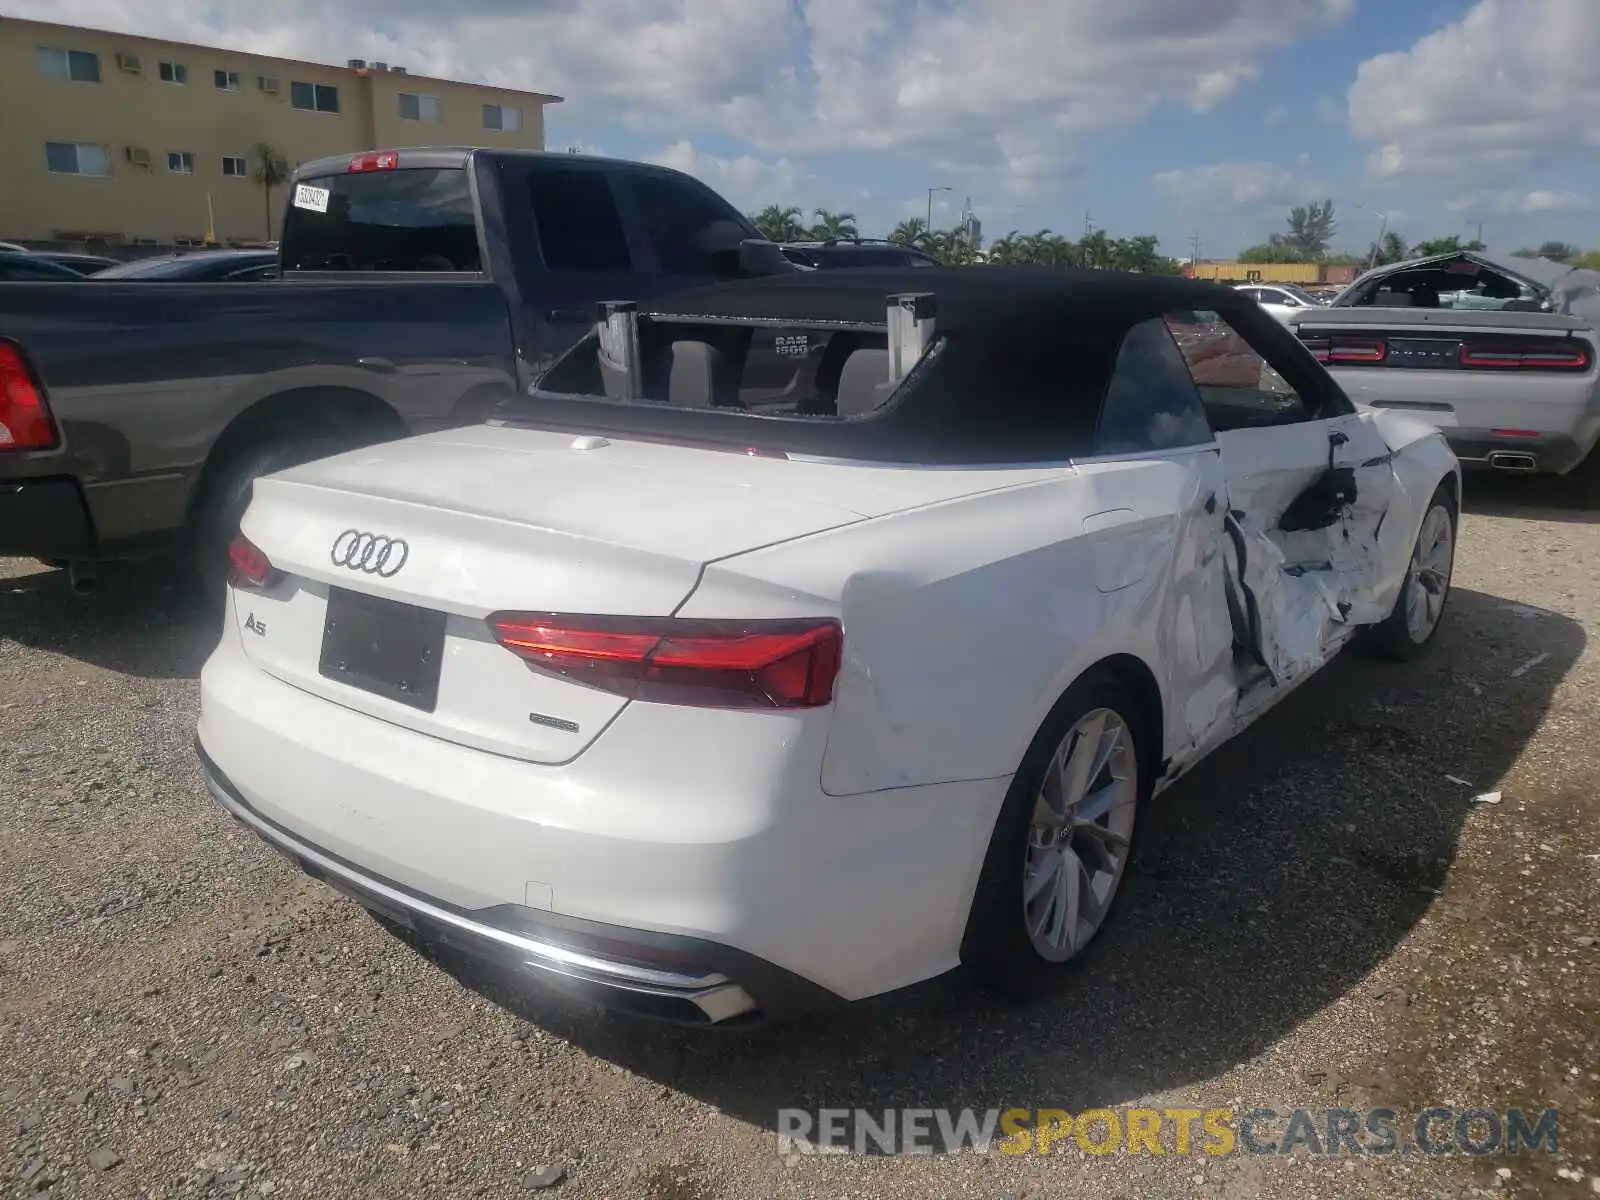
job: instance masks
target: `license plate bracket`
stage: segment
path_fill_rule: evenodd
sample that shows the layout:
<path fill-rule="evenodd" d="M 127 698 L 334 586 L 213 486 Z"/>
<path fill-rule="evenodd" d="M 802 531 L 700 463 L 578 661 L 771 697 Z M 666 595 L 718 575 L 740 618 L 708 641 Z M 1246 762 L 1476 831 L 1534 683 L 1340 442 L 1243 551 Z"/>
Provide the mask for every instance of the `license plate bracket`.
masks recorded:
<path fill-rule="evenodd" d="M 436 708 L 447 617 L 445 613 L 341 588 L 329 589 L 318 671 L 326 678 L 425 712 L 432 712 Z"/>

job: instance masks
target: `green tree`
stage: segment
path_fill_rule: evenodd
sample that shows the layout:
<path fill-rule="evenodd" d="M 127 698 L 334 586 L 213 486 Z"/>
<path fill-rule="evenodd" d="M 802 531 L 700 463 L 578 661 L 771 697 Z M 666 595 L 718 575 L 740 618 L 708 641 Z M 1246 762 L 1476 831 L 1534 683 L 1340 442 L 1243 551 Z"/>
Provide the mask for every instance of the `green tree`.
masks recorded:
<path fill-rule="evenodd" d="M 750 218 L 762 236 L 773 242 L 785 242 L 803 239 L 808 232 L 801 220 L 802 210 L 797 207 L 787 207 L 771 204 L 757 213 L 751 214 Z"/>
<path fill-rule="evenodd" d="M 1578 247 L 1558 241 L 1548 241 L 1538 246 L 1537 255 L 1557 262 L 1565 263 L 1578 256 L 1580 252 Z"/>
<path fill-rule="evenodd" d="M 813 209 L 814 222 L 808 232 L 810 237 L 815 240 L 845 239 L 859 237 L 855 214 L 847 212 L 835 213 L 825 209 Z"/>
<path fill-rule="evenodd" d="M 922 218 L 913 217 L 900 222 L 889 235 L 889 240 L 908 246 L 920 247 L 925 244 L 930 233 L 926 221 Z"/>
<path fill-rule="evenodd" d="M 1600 250 L 1592 250 L 1572 258 L 1571 265 L 1577 268 L 1600 271 Z"/>
<path fill-rule="evenodd" d="M 1405 261 L 1409 256 L 1405 240 L 1397 231 L 1387 230 L 1379 241 L 1372 243 L 1366 260 L 1374 266 L 1384 266 Z"/>
<path fill-rule="evenodd" d="M 278 150 L 267 142 L 258 142 L 253 150 L 254 164 L 253 177 L 264 189 L 266 224 L 266 240 L 272 241 L 272 189 L 286 183 L 291 176 L 286 160 Z"/>
<path fill-rule="evenodd" d="M 1283 235 L 1273 234 L 1267 242 L 1248 247 L 1239 254 L 1239 261 L 1252 264 L 1284 263 L 1305 261 L 1304 256 L 1296 249 L 1288 244 L 1287 240 Z"/>
<path fill-rule="evenodd" d="M 1300 261 L 1317 261 L 1325 256 L 1337 229 L 1332 199 L 1292 208 L 1288 218 L 1289 231 L 1282 241 L 1297 253 Z"/>

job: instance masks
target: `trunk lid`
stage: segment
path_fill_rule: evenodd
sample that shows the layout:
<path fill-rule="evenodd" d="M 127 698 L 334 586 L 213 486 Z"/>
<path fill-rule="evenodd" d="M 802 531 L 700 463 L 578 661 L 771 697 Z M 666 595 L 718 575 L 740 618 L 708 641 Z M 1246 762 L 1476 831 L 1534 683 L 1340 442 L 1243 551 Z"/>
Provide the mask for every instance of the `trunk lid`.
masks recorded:
<path fill-rule="evenodd" d="M 704 563 L 965 493 L 1022 482 L 1036 472 L 885 470 L 482 425 L 357 450 L 257 480 L 242 531 L 287 577 L 264 592 L 236 591 L 233 608 L 244 651 L 263 671 L 334 702 L 447 740 L 535 762 L 562 763 L 582 752 L 628 702 L 619 696 L 534 670 L 495 641 L 485 617 L 501 611 L 670 616 L 696 588 Z"/>

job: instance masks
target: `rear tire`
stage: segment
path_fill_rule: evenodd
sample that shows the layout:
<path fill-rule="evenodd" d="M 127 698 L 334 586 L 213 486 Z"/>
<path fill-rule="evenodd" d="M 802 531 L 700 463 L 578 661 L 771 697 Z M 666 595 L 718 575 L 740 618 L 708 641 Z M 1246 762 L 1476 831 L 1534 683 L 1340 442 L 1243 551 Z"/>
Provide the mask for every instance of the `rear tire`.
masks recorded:
<path fill-rule="evenodd" d="M 1452 581 L 1458 526 L 1458 509 L 1449 479 L 1435 491 L 1421 522 L 1404 583 L 1391 614 L 1381 623 L 1369 629 L 1359 644 L 1373 656 L 1399 662 L 1410 661 L 1422 655 L 1432 642 L 1445 615 Z"/>
<path fill-rule="evenodd" d="M 1068 982 L 1116 908 L 1134 847 L 1139 815 L 1152 787 L 1154 759 L 1142 713 L 1128 689 L 1110 672 L 1093 671 L 1076 682 L 1060 699 L 1029 748 L 1001 807 L 973 900 L 962 947 L 962 965 L 980 986 L 1014 999 L 1030 999 L 1053 992 Z"/>
<path fill-rule="evenodd" d="M 338 453 L 358 443 L 328 433 L 289 441 L 263 443 L 245 449 L 220 466 L 206 484 L 196 503 L 191 548 L 191 569 L 203 600 L 209 604 L 222 602 L 229 569 L 228 547 L 239 532 L 239 525 L 251 499 L 253 483 L 257 477 Z"/>

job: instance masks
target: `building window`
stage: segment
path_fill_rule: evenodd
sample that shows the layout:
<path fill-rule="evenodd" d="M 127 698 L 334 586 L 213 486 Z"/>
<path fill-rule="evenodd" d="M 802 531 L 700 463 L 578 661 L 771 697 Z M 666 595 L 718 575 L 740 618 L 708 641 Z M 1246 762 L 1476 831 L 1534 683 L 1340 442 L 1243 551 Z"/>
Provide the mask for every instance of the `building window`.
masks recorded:
<path fill-rule="evenodd" d="M 98 55 L 94 53 L 53 47 L 40 47 L 37 52 L 37 60 L 41 72 L 51 77 L 79 82 L 100 82 L 100 67 Z"/>
<path fill-rule="evenodd" d="M 507 132 L 515 132 L 521 129 L 521 109 L 498 105 L 483 105 L 483 125 L 485 129 Z"/>
<path fill-rule="evenodd" d="M 169 151 L 167 155 L 168 168 L 169 172 L 175 174 L 190 175 L 194 174 L 195 164 L 195 156 L 193 152 L 183 151 Z"/>
<path fill-rule="evenodd" d="M 291 81 L 291 106 L 297 109 L 329 113 L 339 113 L 338 89 L 334 86 L 295 81 Z"/>
<path fill-rule="evenodd" d="M 442 107 L 438 98 L 434 95 L 406 93 L 398 93 L 398 110 L 400 119 L 427 122 L 439 122 L 442 118 Z"/>
<path fill-rule="evenodd" d="M 187 70 L 186 65 L 174 62 L 163 61 L 158 64 L 159 79 L 165 83 L 182 85 L 187 83 Z"/>
<path fill-rule="evenodd" d="M 239 156 L 222 156 L 222 174 L 227 177 L 243 178 L 248 176 L 248 166 L 246 158 Z"/>
<path fill-rule="evenodd" d="M 131 245 L 138 246 L 150 247 L 159 245 L 159 239 L 151 236 L 134 236 L 131 240 Z"/>
<path fill-rule="evenodd" d="M 47 168 L 51 173 L 94 176 L 106 176 L 110 174 L 110 157 L 107 147 L 96 144 L 47 142 L 45 146 L 47 163 Z"/>
<path fill-rule="evenodd" d="M 239 91 L 241 86 L 241 77 L 237 71 L 214 70 L 214 82 L 216 89 L 227 91 Z"/>

